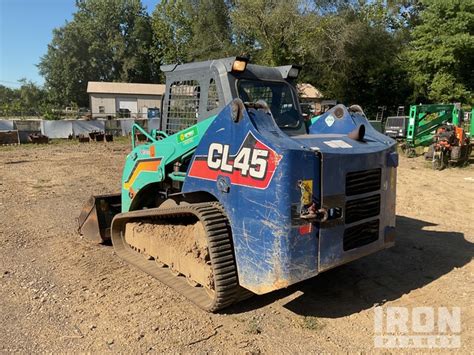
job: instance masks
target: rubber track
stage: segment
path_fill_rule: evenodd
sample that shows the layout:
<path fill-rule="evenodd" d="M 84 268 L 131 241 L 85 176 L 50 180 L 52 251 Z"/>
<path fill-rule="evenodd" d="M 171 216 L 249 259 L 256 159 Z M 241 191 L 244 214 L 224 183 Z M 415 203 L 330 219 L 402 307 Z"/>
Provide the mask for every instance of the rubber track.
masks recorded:
<path fill-rule="evenodd" d="M 117 214 L 112 222 L 111 231 L 111 237 L 114 248 L 118 256 L 174 289 L 203 309 L 210 312 L 215 312 L 238 301 L 249 297 L 252 294 L 239 286 L 232 242 L 230 225 L 221 205 L 215 202 L 184 205 L 170 208 L 156 208 Z M 213 272 L 215 293 L 212 298 L 203 287 L 193 287 L 186 281 L 185 277 L 172 275 L 168 268 L 161 268 L 152 260 L 148 260 L 141 254 L 132 249 L 125 241 L 125 229 L 126 223 L 146 220 L 177 219 L 184 216 L 195 216 L 202 222 L 208 238 L 208 245 Z"/>

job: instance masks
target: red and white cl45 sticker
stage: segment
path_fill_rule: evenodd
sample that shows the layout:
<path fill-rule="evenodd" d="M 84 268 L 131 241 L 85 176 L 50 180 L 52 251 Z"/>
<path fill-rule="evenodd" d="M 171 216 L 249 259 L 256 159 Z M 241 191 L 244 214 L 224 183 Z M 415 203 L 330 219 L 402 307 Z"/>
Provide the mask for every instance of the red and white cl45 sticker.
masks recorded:
<path fill-rule="evenodd" d="M 217 181 L 218 176 L 225 176 L 229 177 L 231 184 L 263 189 L 267 188 L 282 157 L 273 150 L 258 140 L 250 133 L 249 133 L 235 154 L 230 153 L 232 148 L 229 144 L 217 143 L 210 144 L 207 156 L 196 156 L 189 171 L 189 176 L 208 180 Z"/>

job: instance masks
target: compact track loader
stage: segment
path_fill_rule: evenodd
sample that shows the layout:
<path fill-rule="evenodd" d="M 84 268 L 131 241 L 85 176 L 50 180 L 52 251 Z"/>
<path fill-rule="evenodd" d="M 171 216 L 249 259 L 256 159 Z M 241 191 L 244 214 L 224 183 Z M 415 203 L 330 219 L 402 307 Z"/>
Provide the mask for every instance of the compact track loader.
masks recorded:
<path fill-rule="evenodd" d="M 132 150 L 126 158 L 120 194 L 92 197 L 79 217 L 79 232 L 96 242 L 112 242 L 118 256 L 181 293 L 204 310 L 215 312 L 253 294 L 264 294 L 310 278 L 324 271 L 394 245 L 395 237 L 395 195 L 398 158 L 394 140 L 374 130 L 358 107 L 335 106 L 313 123 L 304 121 L 294 85 L 300 68 L 293 66 L 269 67 L 249 64 L 246 59 L 236 57 L 196 63 L 162 66 L 166 79 L 166 93 L 163 101 L 161 131 L 147 132 L 137 125 L 132 128 Z M 147 136 L 147 142 L 139 145 L 134 141 L 135 131 Z"/>

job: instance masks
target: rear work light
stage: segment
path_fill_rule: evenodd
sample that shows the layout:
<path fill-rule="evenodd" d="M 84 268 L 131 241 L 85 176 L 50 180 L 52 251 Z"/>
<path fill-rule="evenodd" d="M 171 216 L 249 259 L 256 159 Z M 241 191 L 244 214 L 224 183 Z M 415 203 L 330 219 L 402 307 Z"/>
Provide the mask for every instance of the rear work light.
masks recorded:
<path fill-rule="evenodd" d="M 245 71 L 247 63 L 247 62 L 248 61 L 243 58 L 237 58 L 233 63 L 232 67 L 232 71 L 235 72 L 241 72 Z"/>

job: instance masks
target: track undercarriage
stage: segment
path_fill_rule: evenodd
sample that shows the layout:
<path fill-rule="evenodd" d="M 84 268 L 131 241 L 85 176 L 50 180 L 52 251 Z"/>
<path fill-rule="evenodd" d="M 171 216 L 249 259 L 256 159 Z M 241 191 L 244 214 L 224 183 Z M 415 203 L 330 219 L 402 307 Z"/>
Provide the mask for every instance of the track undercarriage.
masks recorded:
<path fill-rule="evenodd" d="M 239 286 L 233 250 L 231 232 L 227 218 L 218 202 L 205 203 L 187 204 L 149 209 L 119 214 L 114 218 L 111 231 L 113 245 L 118 255 L 127 261 L 176 290 L 207 311 L 216 311 L 251 295 Z"/>

